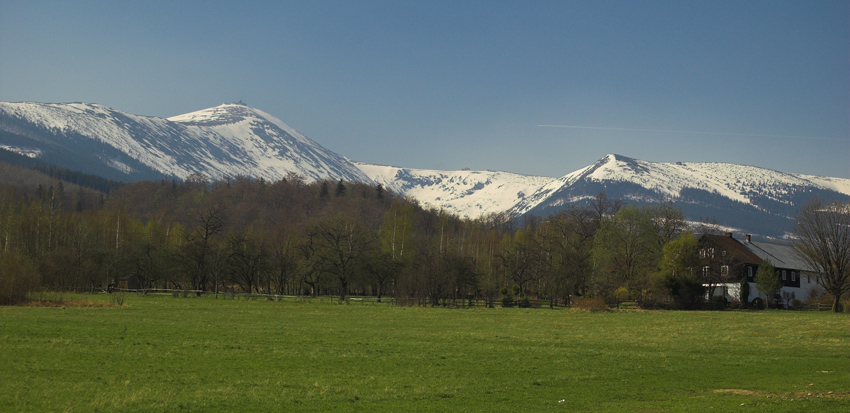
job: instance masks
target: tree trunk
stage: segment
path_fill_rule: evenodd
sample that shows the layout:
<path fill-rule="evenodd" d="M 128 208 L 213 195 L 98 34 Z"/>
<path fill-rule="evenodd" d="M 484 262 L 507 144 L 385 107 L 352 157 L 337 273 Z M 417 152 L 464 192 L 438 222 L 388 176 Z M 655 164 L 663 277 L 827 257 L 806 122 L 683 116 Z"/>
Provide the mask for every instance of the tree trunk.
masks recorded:
<path fill-rule="evenodd" d="M 340 301 L 345 301 L 348 292 L 347 290 L 348 282 L 342 278 L 340 278 L 341 289 L 340 296 Z"/>
<path fill-rule="evenodd" d="M 841 312 L 840 301 L 840 296 L 835 295 L 834 298 L 832 308 L 832 312 L 836 313 L 840 313 Z"/>

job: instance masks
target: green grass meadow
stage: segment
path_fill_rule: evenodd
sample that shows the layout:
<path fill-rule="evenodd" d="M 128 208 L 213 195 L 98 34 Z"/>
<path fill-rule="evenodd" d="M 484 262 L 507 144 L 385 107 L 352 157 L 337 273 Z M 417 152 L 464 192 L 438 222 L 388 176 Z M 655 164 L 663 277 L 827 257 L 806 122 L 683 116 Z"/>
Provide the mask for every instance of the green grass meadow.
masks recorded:
<path fill-rule="evenodd" d="M 312 303 L 138 296 L 130 295 L 122 307 L 0 307 L 0 411 L 349 411 L 722 411 L 850 412 L 850 317 L 826 312 L 754 311 L 700 312 L 654 311 L 620 311 L 592 313 L 561 309 L 483 309 L 406 308 L 388 305 Z M 88 300 L 110 300 L 104 294 Z"/>

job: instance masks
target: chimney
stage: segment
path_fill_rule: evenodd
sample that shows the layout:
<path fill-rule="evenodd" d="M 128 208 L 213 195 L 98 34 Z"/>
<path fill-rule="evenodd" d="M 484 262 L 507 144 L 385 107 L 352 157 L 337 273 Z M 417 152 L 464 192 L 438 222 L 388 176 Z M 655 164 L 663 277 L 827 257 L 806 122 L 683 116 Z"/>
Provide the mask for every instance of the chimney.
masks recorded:
<path fill-rule="evenodd" d="M 733 238 L 733 233 L 731 232 L 726 232 L 725 235 L 725 237 L 729 238 Z"/>
<path fill-rule="evenodd" d="M 746 234 L 746 242 L 749 242 L 747 243 L 751 242 L 751 234 Z"/>

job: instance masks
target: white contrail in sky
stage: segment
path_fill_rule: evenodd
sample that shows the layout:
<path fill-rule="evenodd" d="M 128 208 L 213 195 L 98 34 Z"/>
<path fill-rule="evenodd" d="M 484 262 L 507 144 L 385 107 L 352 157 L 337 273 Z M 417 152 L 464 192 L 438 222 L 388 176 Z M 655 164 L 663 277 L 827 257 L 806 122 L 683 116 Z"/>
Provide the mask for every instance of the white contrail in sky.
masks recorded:
<path fill-rule="evenodd" d="M 582 129 L 599 130 L 628 131 L 666 133 L 693 134 L 713 135 L 732 136 L 763 137 L 799 139 L 834 140 L 843 141 L 848 140 L 848 138 L 838 138 L 826 137 L 804 136 L 782 135 L 763 134 L 733 133 L 698 131 L 670 130 L 658 129 L 623 128 L 611 127 L 579 126 L 573 125 L 537 125 L 538 127 L 557 128 Z"/>

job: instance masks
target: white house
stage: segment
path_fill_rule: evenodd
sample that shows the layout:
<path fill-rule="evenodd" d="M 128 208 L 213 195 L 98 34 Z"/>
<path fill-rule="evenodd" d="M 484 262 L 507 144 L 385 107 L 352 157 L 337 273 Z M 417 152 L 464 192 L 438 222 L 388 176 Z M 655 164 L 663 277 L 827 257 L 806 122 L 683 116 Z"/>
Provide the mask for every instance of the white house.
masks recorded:
<path fill-rule="evenodd" d="M 736 239 L 730 232 L 723 235 L 703 235 L 700 239 L 700 257 L 706 265 L 703 268 L 703 274 L 710 296 L 725 295 L 729 301 L 742 301 L 751 302 L 758 298 L 764 299 L 764 294 L 755 287 L 754 278 L 759 266 L 765 260 L 769 260 L 776 269 L 776 275 L 783 285 L 778 293 L 781 304 L 790 307 L 793 300 L 804 300 L 811 296 L 813 292 L 822 293 L 823 289 L 817 282 L 818 270 L 810 267 L 793 246 L 785 244 L 755 241 L 747 234 L 743 240 Z M 746 277 L 750 287 L 749 297 L 740 297 L 740 289 L 742 277 Z"/>

